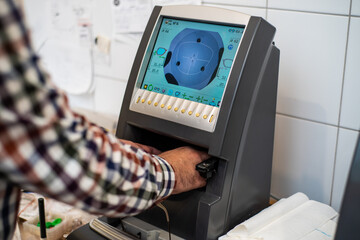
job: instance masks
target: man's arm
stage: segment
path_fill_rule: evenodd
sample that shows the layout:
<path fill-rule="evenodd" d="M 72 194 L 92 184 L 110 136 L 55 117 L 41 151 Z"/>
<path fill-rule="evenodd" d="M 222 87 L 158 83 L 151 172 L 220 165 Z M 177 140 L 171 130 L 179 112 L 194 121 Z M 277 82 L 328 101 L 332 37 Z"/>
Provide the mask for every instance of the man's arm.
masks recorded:
<path fill-rule="evenodd" d="M 206 182 L 204 178 L 200 177 L 198 172 L 196 171 L 195 166 L 199 163 L 209 158 L 209 155 L 203 152 L 200 152 L 188 147 L 182 147 L 169 151 L 165 152 L 159 155 L 160 156 L 168 161 L 172 166 L 176 176 L 176 184 L 174 189 L 173 194 L 175 194 L 187 191 L 204 186 L 205 186 Z"/>
<path fill-rule="evenodd" d="M 140 149 L 121 142 L 103 129 L 89 122 L 83 117 L 72 112 L 68 105 L 66 95 L 55 87 L 40 66 L 38 57 L 31 47 L 27 29 L 24 23 L 22 13 L 12 0 L 0 1 L 0 163 L 0 173 L 5 179 L 25 189 L 38 192 L 89 211 L 105 214 L 109 216 L 123 216 L 135 214 L 149 207 L 157 201 L 171 194 L 175 184 L 175 177 L 172 165 L 176 172 L 179 165 L 191 158 L 192 169 L 186 177 L 187 181 L 180 180 L 184 174 L 176 173 L 176 192 L 192 189 L 196 187 L 202 186 L 206 183 L 195 170 L 195 164 L 207 157 L 192 149 L 180 150 L 192 154 L 177 161 L 177 155 L 163 153 L 162 157 L 169 161 L 171 165 L 158 156 L 153 156 Z"/>

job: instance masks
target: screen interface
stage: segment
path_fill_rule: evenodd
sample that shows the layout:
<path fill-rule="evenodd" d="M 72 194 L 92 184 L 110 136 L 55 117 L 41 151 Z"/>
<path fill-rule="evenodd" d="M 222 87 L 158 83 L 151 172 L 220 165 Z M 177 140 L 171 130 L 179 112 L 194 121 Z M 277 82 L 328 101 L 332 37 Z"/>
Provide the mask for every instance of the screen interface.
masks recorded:
<path fill-rule="evenodd" d="M 174 19 L 164 17 L 162 21 L 146 71 L 141 87 L 143 89 L 201 103 L 219 107 L 234 58 L 242 36 L 245 27 L 237 27 Z"/>

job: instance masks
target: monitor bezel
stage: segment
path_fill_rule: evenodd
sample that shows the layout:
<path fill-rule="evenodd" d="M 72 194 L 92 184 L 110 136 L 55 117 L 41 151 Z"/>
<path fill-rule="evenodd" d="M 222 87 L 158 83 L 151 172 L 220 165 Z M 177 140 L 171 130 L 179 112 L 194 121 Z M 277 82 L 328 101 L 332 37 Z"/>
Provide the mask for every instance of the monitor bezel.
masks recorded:
<path fill-rule="evenodd" d="M 189 124 L 189 122 L 184 122 L 166 118 L 164 115 L 159 115 L 145 111 L 141 111 L 134 106 L 136 95 L 141 86 L 145 76 L 147 67 L 151 57 L 152 52 L 156 42 L 162 22 L 163 18 L 167 18 L 211 24 L 233 27 L 238 27 L 244 29 L 237 49 L 233 61 L 232 65 L 227 78 L 225 87 L 222 95 L 221 102 L 222 102 L 227 92 L 229 81 L 233 71 L 234 63 L 237 58 L 243 42 L 244 37 L 246 34 L 248 24 L 251 16 L 234 11 L 223 9 L 212 7 L 206 7 L 207 11 L 202 11 L 198 12 L 196 6 L 169 6 L 161 8 L 161 9 L 153 26 L 146 45 L 145 51 L 141 59 L 139 69 L 137 72 L 130 103 L 129 104 L 129 110 L 131 111 L 140 113 L 154 117 L 172 121 L 187 126 L 210 132 L 214 132 L 217 124 L 218 114 L 212 126 L 205 129 L 194 124 Z M 222 104 L 218 108 L 219 113 L 223 105 Z"/>

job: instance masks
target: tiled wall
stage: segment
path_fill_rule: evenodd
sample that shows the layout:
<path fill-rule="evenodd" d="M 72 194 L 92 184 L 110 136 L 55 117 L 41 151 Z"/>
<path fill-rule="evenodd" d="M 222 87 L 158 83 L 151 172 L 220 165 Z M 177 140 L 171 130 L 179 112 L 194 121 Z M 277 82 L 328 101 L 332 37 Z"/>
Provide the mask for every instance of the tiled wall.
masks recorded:
<path fill-rule="evenodd" d="M 310 198 L 332 205 L 335 209 L 339 210 L 349 167 L 357 137 L 360 129 L 360 0 L 257 0 L 204 0 L 204 4 L 233 9 L 244 13 L 264 17 L 277 28 L 275 41 L 281 52 L 275 139 L 273 172 L 271 193 L 277 198 L 286 197 L 298 191 L 306 193 Z M 95 64 L 95 77 L 96 85 L 93 93 L 80 96 L 71 96 L 71 103 L 75 106 L 115 115 L 119 113 L 128 75 L 141 37 L 140 35 L 124 35 L 121 39 L 112 41 L 109 64 Z M 111 13 L 110 4 L 104 4 L 103 0 L 94 0 L 96 5 L 94 15 L 94 35 L 102 34 L 111 38 Z"/>
<path fill-rule="evenodd" d="M 319 0 L 315 1 L 310 0 L 297 1 L 293 0 L 224 0 L 205 0 L 204 4 L 228 8 L 263 17 L 277 28 L 275 41 L 281 52 L 274 154 L 273 172 L 271 193 L 276 197 L 284 197 L 299 191 L 305 192 L 311 198 L 332 205 L 335 209 L 339 210 L 349 167 L 355 144 L 360 128 L 360 65 L 360 0 Z"/>

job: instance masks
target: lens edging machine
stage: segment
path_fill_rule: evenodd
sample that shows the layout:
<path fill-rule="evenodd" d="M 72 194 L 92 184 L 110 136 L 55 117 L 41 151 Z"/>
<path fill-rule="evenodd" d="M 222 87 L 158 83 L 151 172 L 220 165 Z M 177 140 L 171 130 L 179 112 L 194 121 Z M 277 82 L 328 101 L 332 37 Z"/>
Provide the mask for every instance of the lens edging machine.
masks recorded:
<path fill-rule="evenodd" d="M 163 203 L 169 213 L 171 227 L 172 239 L 216 239 L 235 226 L 268 206 L 270 191 L 278 76 L 280 52 L 273 42 L 275 28 L 264 19 L 228 10 L 204 6 L 187 6 L 156 6 L 151 15 L 139 46 L 129 78 L 119 118 L 116 137 L 152 146 L 164 151 L 187 145 L 207 151 L 215 168 L 208 170 L 214 172 L 209 179 L 206 187 L 177 195 L 170 196 Z M 160 29 L 164 23 L 164 18 L 210 24 L 239 27 L 244 29 L 229 72 L 220 105 L 199 104 L 198 102 L 144 89 L 143 83 Z M 102 218 L 103 221 L 141 239 L 167 239 L 163 232 L 167 231 L 168 227 L 164 214 L 161 209 L 154 207 L 136 216 L 123 219 Z M 79 239 L 94 233 L 86 226 L 74 232 L 68 239 Z M 181 108 L 185 106 L 186 111 L 181 114 Z"/>

